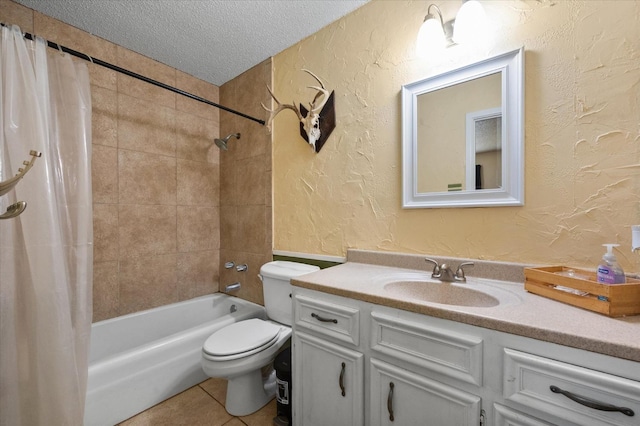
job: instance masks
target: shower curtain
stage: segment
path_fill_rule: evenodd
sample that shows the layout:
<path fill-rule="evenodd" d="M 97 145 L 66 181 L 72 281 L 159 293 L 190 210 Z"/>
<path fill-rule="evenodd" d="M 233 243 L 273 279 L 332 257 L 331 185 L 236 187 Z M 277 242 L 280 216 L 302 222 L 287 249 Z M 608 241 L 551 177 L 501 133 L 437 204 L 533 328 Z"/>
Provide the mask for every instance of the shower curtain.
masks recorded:
<path fill-rule="evenodd" d="M 0 198 L 0 215 L 16 200 L 27 201 L 27 209 L 17 218 L 0 220 L 0 425 L 81 425 L 84 411 L 92 310 L 92 245 L 91 142 L 91 102 L 87 65 L 75 63 L 69 56 L 47 48 L 45 40 L 27 41 L 18 27 L 3 27 L 0 56 L 0 181 L 16 175 L 31 150 L 41 151 L 42 156 L 12 191 Z"/>

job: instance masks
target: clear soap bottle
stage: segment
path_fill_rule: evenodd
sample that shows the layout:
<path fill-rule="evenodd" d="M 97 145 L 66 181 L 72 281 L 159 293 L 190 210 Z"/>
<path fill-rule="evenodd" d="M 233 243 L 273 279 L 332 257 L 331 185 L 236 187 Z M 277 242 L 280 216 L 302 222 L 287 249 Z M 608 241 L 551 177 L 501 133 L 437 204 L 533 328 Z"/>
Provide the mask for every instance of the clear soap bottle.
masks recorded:
<path fill-rule="evenodd" d="M 607 252 L 603 256 L 601 264 L 597 267 L 597 282 L 605 284 L 621 284 L 626 282 L 626 278 L 622 269 L 617 262 L 617 260 L 613 252 L 613 247 L 618 247 L 618 244 L 603 244 L 603 246 L 607 248 Z"/>

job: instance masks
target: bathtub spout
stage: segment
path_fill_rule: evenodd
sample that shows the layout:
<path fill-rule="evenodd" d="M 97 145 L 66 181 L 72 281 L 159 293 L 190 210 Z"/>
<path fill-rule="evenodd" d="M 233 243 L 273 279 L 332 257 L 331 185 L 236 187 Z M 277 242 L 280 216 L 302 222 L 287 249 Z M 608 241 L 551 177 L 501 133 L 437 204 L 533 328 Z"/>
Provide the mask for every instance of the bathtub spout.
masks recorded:
<path fill-rule="evenodd" d="M 240 282 L 236 282 L 232 284 L 230 284 L 225 286 L 225 292 L 236 291 L 240 289 L 241 285 L 241 283 Z"/>

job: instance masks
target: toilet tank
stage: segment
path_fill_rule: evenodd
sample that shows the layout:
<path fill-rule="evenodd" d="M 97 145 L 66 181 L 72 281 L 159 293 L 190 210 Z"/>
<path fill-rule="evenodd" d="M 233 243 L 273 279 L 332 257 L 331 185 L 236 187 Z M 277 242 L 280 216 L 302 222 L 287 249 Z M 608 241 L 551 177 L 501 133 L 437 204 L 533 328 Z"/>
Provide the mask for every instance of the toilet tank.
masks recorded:
<path fill-rule="evenodd" d="M 292 289 L 290 282 L 292 278 L 313 272 L 318 271 L 319 267 L 311 265 L 288 261 L 273 261 L 265 264 L 261 267 L 260 275 L 263 285 L 264 304 L 268 318 L 283 324 L 288 325 L 292 325 L 292 301 L 291 297 Z"/>

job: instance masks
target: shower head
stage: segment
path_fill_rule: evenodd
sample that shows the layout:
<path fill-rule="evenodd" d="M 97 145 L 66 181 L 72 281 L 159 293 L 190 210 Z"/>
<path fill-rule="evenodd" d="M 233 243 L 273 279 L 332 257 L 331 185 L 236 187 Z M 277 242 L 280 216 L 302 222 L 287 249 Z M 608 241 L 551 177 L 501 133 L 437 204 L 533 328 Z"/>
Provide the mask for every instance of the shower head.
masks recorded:
<path fill-rule="evenodd" d="M 226 137 L 222 139 L 216 138 L 214 141 L 217 146 L 221 149 L 226 151 L 228 148 L 227 144 L 230 138 L 233 137 L 240 139 L 241 134 L 240 133 L 236 133 L 234 134 L 230 134 L 226 136 Z"/>

